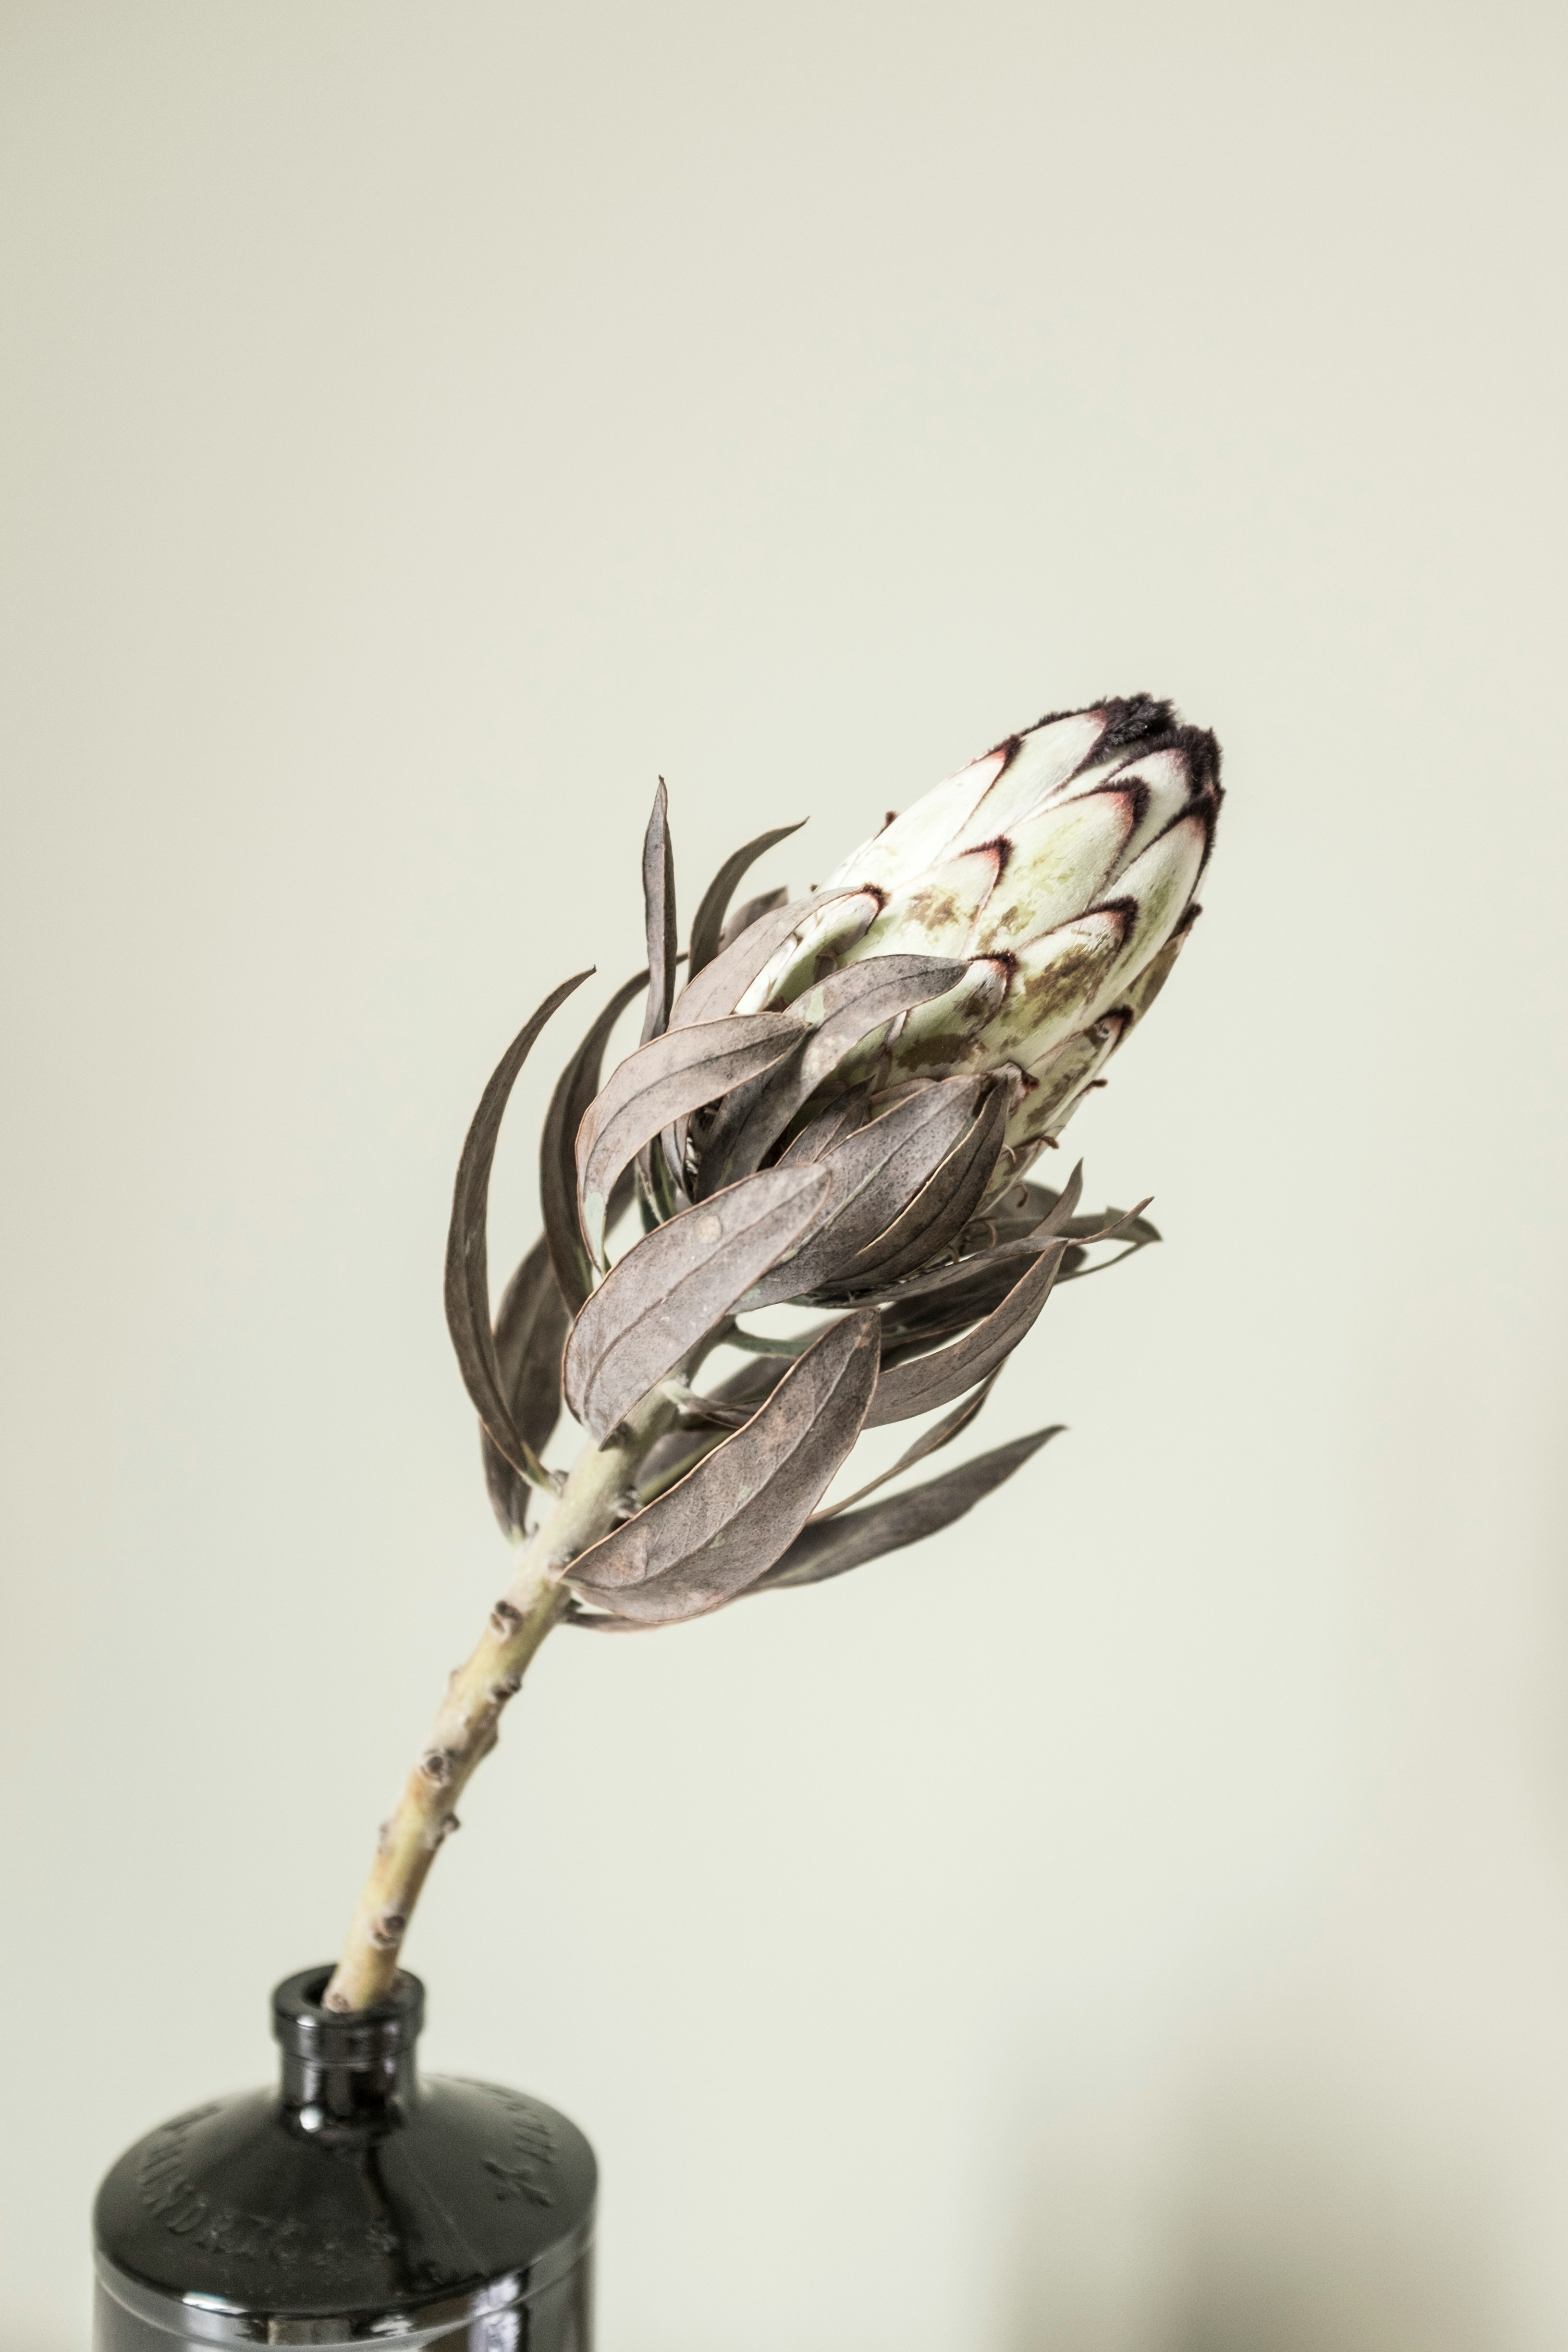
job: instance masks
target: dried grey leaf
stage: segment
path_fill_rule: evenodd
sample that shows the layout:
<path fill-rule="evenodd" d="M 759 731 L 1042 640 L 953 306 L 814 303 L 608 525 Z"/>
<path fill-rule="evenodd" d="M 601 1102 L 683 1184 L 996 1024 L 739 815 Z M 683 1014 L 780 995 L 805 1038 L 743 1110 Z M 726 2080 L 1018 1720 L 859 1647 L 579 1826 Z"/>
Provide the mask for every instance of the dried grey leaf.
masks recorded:
<path fill-rule="evenodd" d="M 990 1181 L 1004 1140 L 1009 1107 L 1009 1090 L 1005 1079 L 994 1078 L 983 1097 L 976 1118 L 908 1206 L 863 1250 L 845 1266 L 837 1280 L 847 1291 L 891 1283 L 925 1265 L 952 1243 L 966 1225 Z"/>
<path fill-rule="evenodd" d="M 1121 1238 L 1131 1239 L 1138 1248 L 1161 1241 L 1160 1230 L 1141 1213 L 1150 1202 L 1146 1200 L 1126 1213 L 1110 1209 L 1063 1220 L 1056 1229 L 1086 1245 Z"/>
<path fill-rule="evenodd" d="M 1048 1188 L 1037 1185 L 1026 1185 L 1025 1190 L 1029 1196 L 1042 1198 L 1047 1203 L 1045 1213 L 1040 1221 L 1033 1229 L 1033 1237 L 1037 1241 L 1054 1238 L 1076 1212 L 1082 1190 L 1083 1163 L 1081 1158 L 1072 1168 L 1066 1185 L 1058 1194 L 1051 1195 Z"/>
<path fill-rule="evenodd" d="M 494 1443 L 513 1467 L 538 1483 L 544 1474 L 515 1427 L 502 1392 L 489 1309 L 486 1233 L 489 1184 L 501 1119 L 518 1075 L 534 1041 L 553 1012 L 590 973 L 584 970 L 563 983 L 548 997 L 507 1049 L 485 1089 L 464 1143 L 456 1179 L 445 1269 L 445 1297 L 447 1324 L 466 1388 Z"/>
<path fill-rule="evenodd" d="M 870 1098 L 868 1087 L 862 1085 L 837 1096 L 797 1134 L 780 1155 L 777 1165 L 820 1161 L 842 1139 L 866 1122 Z"/>
<path fill-rule="evenodd" d="M 775 1065 L 799 1042 L 800 1026 L 788 1013 L 763 1013 L 723 1018 L 696 1026 L 675 1029 L 638 1048 L 619 1064 L 584 1114 L 577 1131 L 575 1156 L 583 1232 L 595 1259 L 601 1254 L 605 1211 L 613 1184 L 622 1171 L 673 1122 Z M 662 1214 L 671 1213 L 677 1202 L 673 1184 L 660 1188 L 658 1154 L 650 1151 L 643 1172 Z"/>
<path fill-rule="evenodd" d="M 985 1076 L 939 1081 L 924 1085 L 866 1126 L 855 1129 L 829 1150 L 819 1162 L 831 1175 L 834 1188 L 816 1226 L 792 1256 L 784 1261 L 742 1301 L 742 1312 L 824 1290 L 841 1277 L 843 1267 L 883 1233 L 919 1192 L 968 1128 L 992 1080 Z"/>
<path fill-rule="evenodd" d="M 731 1013 L 741 995 L 773 953 L 807 916 L 854 894 L 840 891 L 796 898 L 763 915 L 739 935 L 681 990 L 670 1015 L 670 1027 L 685 1027 Z"/>
<path fill-rule="evenodd" d="M 542 1132 L 540 1174 L 542 1214 L 558 1283 L 571 1312 L 575 1312 L 592 1289 L 593 1267 L 582 1237 L 577 1213 L 574 1144 L 580 1123 L 599 1089 L 601 1065 L 605 1045 L 616 1020 L 648 980 L 645 970 L 617 990 L 564 1068 L 552 1093 Z"/>
<path fill-rule="evenodd" d="M 759 894 L 744 902 L 726 916 L 719 939 L 719 951 L 728 948 L 742 933 L 763 916 L 789 902 L 790 893 L 787 887 L 781 886 L 771 891 Z"/>
<path fill-rule="evenodd" d="M 946 1348 L 890 1366 L 880 1377 L 866 1425 L 874 1428 L 944 1405 L 994 1370 L 1025 1335 L 1044 1307 L 1058 1276 L 1068 1244 L 1059 1239 L 1047 1244 L 1003 1300 L 975 1328 Z"/>
<path fill-rule="evenodd" d="M 667 1026 L 674 993 L 677 959 L 677 923 L 673 856 L 668 821 L 668 796 L 663 778 L 659 779 L 644 842 L 642 869 L 649 983 L 642 1035 L 645 1044 L 663 1034 Z"/>
<path fill-rule="evenodd" d="M 645 1501 L 671 1484 L 718 1442 L 711 1434 L 677 1428 L 657 1442 L 644 1460 L 640 1475 L 639 1494 Z M 721 1406 L 743 1408 L 747 1419 L 778 1385 L 789 1369 L 793 1358 L 757 1357 L 745 1364 L 715 1386 L 712 1398 Z"/>
<path fill-rule="evenodd" d="M 745 1426 L 708 1453 L 677 1485 L 581 1556 L 570 1571 L 570 1583 L 589 1601 L 643 1622 L 673 1622 L 717 1607 L 762 1575 L 792 1543 L 857 1438 L 875 1381 L 879 1332 L 877 1315 L 862 1312 L 835 1323 L 795 1365 Z"/>
<path fill-rule="evenodd" d="M 564 1353 L 564 1389 L 568 1405 L 577 1419 L 601 1441 L 652 1388 L 675 1369 L 809 1222 L 829 1186 L 820 1168 L 764 1171 L 678 1215 L 637 1243 L 609 1272 L 575 1318 Z"/>
<path fill-rule="evenodd" d="M 885 1361 L 889 1349 L 922 1337 L 932 1339 L 973 1321 L 999 1303 L 1044 1247 L 1052 1230 L 1066 1224 L 1084 1228 L 1083 1239 L 1073 1243 L 1063 1261 L 1058 1281 L 1073 1278 L 1089 1244 L 1119 1238 L 1125 1231 L 1158 1239 L 1157 1233 L 1140 1213 L 1146 1202 L 1132 1212 L 1068 1219 L 1055 1212 L 1025 1236 L 977 1251 L 952 1265 L 907 1277 L 867 1300 L 883 1307 Z M 1061 1197 L 1064 1207 L 1073 1196 L 1070 1190 Z"/>
<path fill-rule="evenodd" d="M 1000 1367 L 960 1401 L 958 1405 L 912 1443 L 890 1467 L 843 1499 L 818 1511 L 807 1525 L 816 1525 L 837 1517 L 864 1501 L 866 1497 L 943 1448 L 970 1426 L 984 1406 L 1000 1376 Z"/>
<path fill-rule="evenodd" d="M 981 1260 L 963 1269 L 965 1279 L 951 1288 L 906 1297 L 904 1286 L 883 1303 L 883 1368 L 926 1351 L 975 1324 L 1002 1301 L 1031 1263 L 1035 1253 L 1025 1251 L 1014 1261 Z M 1064 1272 L 1073 1255 L 1069 1250 Z"/>
<path fill-rule="evenodd" d="M 688 966 L 688 981 L 706 967 L 720 951 L 727 911 L 735 887 L 742 877 L 764 853 L 802 828 L 804 820 L 760 835 L 731 856 L 721 867 L 700 902 L 691 926 Z M 773 904 L 784 903 L 784 891 L 767 895 Z"/>
<path fill-rule="evenodd" d="M 699 1129 L 693 1184 L 694 1197 L 702 1198 L 749 1173 L 761 1164 L 761 1156 L 742 1158 L 735 1148 L 752 1110 L 776 1087 L 788 1083 L 789 1074 L 798 1056 L 805 1034 L 801 1031 L 793 1050 L 771 1069 L 731 1091 L 715 1108 L 707 1121 L 696 1120 L 687 1123 Z M 688 1138 L 683 1133 L 679 1139 L 683 1149 Z"/>
<path fill-rule="evenodd" d="M 562 1408 L 562 1355 L 571 1318 L 561 1294 L 546 1240 L 542 1236 L 524 1256 L 503 1293 L 495 1320 L 495 1342 L 500 1392 L 518 1433 L 537 1456 L 542 1454 L 555 1429 Z M 489 1493 L 503 1533 L 520 1535 L 525 1531 L 528 1485 L 500 1451 L 480 1423 L 481 1448 Z"/>
<path fill-rule="evenodd" d="M 806 1527 L 776 1565 L 746 1589 L 752 1591 L 788 1589 L 828 1580 L 892 1550 L 915 1543 L 951 1525 L 997 1487 L 1061 1429 L 1058 1424 L 1002 1446 L 903 1494 L 837 1518 L 818 1518 Z"/>
<path fill-rule="evenodd" d="M 1156 1229 L 1150 1227 L 1145 1233 L 1138 1234 L 1113 1257 L 1089 1264 L 1081 1263 L 1085 1254 L 1082 1248 L 1075 1248 L 1070 1255 L 1070 1263 L 1064 1265 L 1061 1281 L 1075 1280 L 1105 1272 L 1140 1252 L 1143 1248 L 1162 1239 Z M 1147 1220 L 1137 1220 L 1138 1225 L 1147 1225 Z"/>
<path fill-rule="evenodd" d="M 849 1053 L 902 1013 L 947 992 L 962 980 L 967 967 L 949 960 L 918 956 L 893 955 L 872 958 L 829 975 L 791 1003 L 790 1011 L 809 1031 L 798 1052 L 764 1081 L 727 1100 L 703 1146 L 704 1181 L 713 1189 L 755 1169 L 795 1118 Z"/>
<path fill-rule="evenodd" d="M 1086 1245 L 1124 1236 L 1131 1245 L 1121 1256 L 1162 1240 L 1159 1229 L 1141 1213 L 1147 1201 L 1129 1213 L 1110 1210 L 1075 1214 L 1081 1191 L 1082 1163 L 1078 1163 L 1061 1194 L 1036 1182 L 1022 1182 L 1006 1192 L 964 1232 L 959 1242 L 961 1255 L 974 1255 L 990 1247 L 1026 1239 L 1035 1247 L 1059 1234 Z M 1101 1272 L 1120 1257 L 1081 1269 L 1085 1272 Z M 1073 1278 L 1066 1269 L 1060 1279 Z"/>
<path fill-rule="evenodd" d="M 1082 1188 L 1082 1160 L 1077 1163 L 1061 1192 L 1036 1181 L 1019 1181 L 991 1203 L 960 1238 L 960 1255 L 971 1255 L 999 1244 L 1034 1236 L 1037 1240 L 1051 1239 L 1075 1211 Z"/>

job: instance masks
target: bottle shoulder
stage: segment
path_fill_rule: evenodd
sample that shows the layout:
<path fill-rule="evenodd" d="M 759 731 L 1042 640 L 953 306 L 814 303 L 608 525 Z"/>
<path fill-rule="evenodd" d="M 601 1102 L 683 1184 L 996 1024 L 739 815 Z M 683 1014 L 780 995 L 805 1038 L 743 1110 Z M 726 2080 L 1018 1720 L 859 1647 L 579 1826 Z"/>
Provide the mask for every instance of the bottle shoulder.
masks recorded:
<path fill-rule="evenodd" d="M 590 2144 L 565 2116 L 523 2093 L 461 2077 L 426 2076 L 415 2093 L 370 2126 L 345 2126 L 286 2109 L 275 2092 L 253 2091 L 210 2102 L 172 2118 L 126 2151 L 102 2182 L 94 2214 L 97 2249 L 117 2273 L 154 2294 L 247 2315 L 362 2315 L 367 2323 L 515 2282 L 520 2294 L 545 2284 L 577 2261 L 591 2234 L 597 2174 Z"/>

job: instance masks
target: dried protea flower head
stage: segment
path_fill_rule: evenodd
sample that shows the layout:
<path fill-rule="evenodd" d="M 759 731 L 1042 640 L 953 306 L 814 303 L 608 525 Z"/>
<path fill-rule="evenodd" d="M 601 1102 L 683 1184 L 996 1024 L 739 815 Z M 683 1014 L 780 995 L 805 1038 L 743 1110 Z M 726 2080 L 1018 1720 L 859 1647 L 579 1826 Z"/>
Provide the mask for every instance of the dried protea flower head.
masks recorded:
<path fill-rule="evenodd" d="M 491 1501 L 517 1549 L 510 1580 L 468 1660 L 449 1677 L 434 1725 L 381 1835 L 325 2005 L 353 2012 L 386 1994 L 425 1876 L 531 1659 L 555 1623 L 628 1631 L 703 1615 L 750 1594 L 828 1579 L 954 1522 L 1055 1433 L 1043 1428 L 934 1477 L 868 1500 L 972 1423 L 1057 1283 L 1096 1270 L 1096 1244 L 1127 1255 L 1158 1237 L 1141 1212 L 1081 1214 L 1078 1170 L 1058 1192 L 1023 1177 L 1153 997 L 1189 929 L 1220 795 L 1214 740 L 1142 697 L 1051 719 L 1003 744 L 889 824 L 817 891 L 729 906 L 742 876 L 795 827 L 764 834 L 731 856 L 697 907 L 680 979 L 673 864 L 662 783 L 643 849 L 647 965 L 610 998 L 560 1078 L 545 1122 L 540 1169 L 543 1230 L 491 1314 L 485 1246 L 488 1195 L 499 1126 L 520 1068 L 544 1023 L 586 973 L 559 987 L 515 1039 L 487 1087 L 459 1161 L 446 1271 L 448 1324 L 480 1427 Z M 897 1460 L 842 1500 L 824 1499 L 862 1432 L 931 1415 Z M 641 1043 L 600 1082 L 603 1059 L 617 1018 L 646 991 Z M 566 1409 L 588 1436 L 568 1474 L 542 1463 Z"/>
<path fill-rule="evenodd" d="M 1020 1180 L 1152 999 L 1190 928 L 1220 796 L 1215 740 L 1143 697 L 1051 718 L 1005 741 L 888 824 L 805 899 L 776 892 L 728 912 L 736 884 L 794 826 L 765 834 L 731 856 L 699 906 L 679 983 L 673 862 L 662 782 L 643 850 L 648 967 L 613 996 L 564 1073 L 548 1112 L 541 1171 L 545 1235 L 519 1269 L 490 1327 L 483 1237 L 485 1200 L 500 1115 L 525 1054 L 569 982 L 513 1044 L 480 1104 L 459 1173 L 448 1262 L 448 1318 L 482 1427 L 492 1499 L 509 1533 L 526 1532 L 528 1486 L 560 1491 L 539 1460 L 563 1409 L 628 1465 L 610 1526 L 565 1530 L 558 1566 L 574 1622 L 647 1625 L 697 1615 L 758 1590 L 818 1580 L 951 1521 L 1050 1433 L 868 1508 L 818 1513 L 824 1494 L 861 1431 L 952 1407 L 897 1466 L 904 1469 L 966 1426 L 1057 1282 L 1089 1271 L 1091 1243 L 1158 1238 L 1141 1213 L 1079 1215 L 1078 1171 L 1061 1192 Z M 642 1041 L 600 1085 L 601 1060 L 615 1020 L 646 989 Z M 751 1318 L 784 1303 L 828 1310 L 804 1338 L 766 1337 Z M 747 1359 L 707 1397 L 692 1387 L 705 1360 L 726 1346 Z M 611 1238 L 635 1204 L 639 1231 L 617 1252 Z"/>
<path fill-rule="evenodd" d="M 1212 734 L 1177 722 L 1169 706 L 1142 697 L 1051 717 L 1005 741 L 886 824 L 837 867 L 812 912 L 738 1001 L 737 1011 L 789 1005 L 824 972 L 900 951 L 955 959 L 965 968 L 953 988 L 910 1009 L 841 1066 L 837 1080 L 885 1087 L 901 1079 L 1004 1071 L 1013 1088 L 995 1189 L 1022 1173 L 1044 1143 L 1055 1138 L 1163 983 L 1198 911 L 1193 896 L 1209 854 L 1220 800 L 1218 748 Z"/>

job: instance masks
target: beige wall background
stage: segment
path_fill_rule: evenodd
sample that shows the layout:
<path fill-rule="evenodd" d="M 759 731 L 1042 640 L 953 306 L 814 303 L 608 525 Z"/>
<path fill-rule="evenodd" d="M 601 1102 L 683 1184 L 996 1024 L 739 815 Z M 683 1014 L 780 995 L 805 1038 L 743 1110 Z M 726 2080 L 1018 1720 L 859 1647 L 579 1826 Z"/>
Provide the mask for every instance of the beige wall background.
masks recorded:
<path fill-rule="evenodd" d="M 561 5 L 53 0 L 4 9 L 0 91 L 4 338 L 7 1268 L 4 2254 L 0 2334 L 10 2352 L 80 2352 L 89 2192 L 120 2147 L 184 2104 L 265 2074 L 269 1984 L 331 1951 L 381 1811 L 504 1570 L 441 1319 L 439 1269 L 455 1152 L 500 1045 L 566 970 L 636 967 L 637 845 L 656 772 L 669 778 L 687 905 L 736 839 L 808 816 L 768 878 L 813 881 L 878 820 L 1011 727 L 1110 690 L 1168 692 L 1225 740 L 1230 799 L 1201 930 L 1171 992 L 1072 1133 L 1100 1199 L 1154 1192 L 1167 1246 L 1054 1304 L 988 1412 L 990 1444 L 1056 1417 L 1072 1433 L 964 1528 L 839 1583 L 636 1643 L 553 1642 L 469 1803 L 408 1950 L 431 1987 L 430 2062 L 523 2083 L 581 2117 L 603 2154 L 605 2352 L 1557 2352 L 1568 2333 L 1568 1588 L 1564 1581 L 1563 402 L 1563 18 L 1542 5 Z M 500 1257 L 531 1238 L 531 1139 L 553 1063 L 526 1082 L 500 1178 Z"/>

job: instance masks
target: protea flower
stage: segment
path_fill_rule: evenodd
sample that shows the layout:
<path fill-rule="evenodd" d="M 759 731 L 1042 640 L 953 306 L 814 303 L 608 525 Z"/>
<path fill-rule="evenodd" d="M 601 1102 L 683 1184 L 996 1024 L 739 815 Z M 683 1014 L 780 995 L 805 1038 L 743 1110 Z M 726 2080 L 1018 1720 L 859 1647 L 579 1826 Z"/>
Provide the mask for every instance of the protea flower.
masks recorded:
<path fill-rule="evenodd" d="M 729 860 L 699 906 L 679 983 L 673 862 L 661 782 L 644 848 L 647 965 L 612 997 L 562 1076 L 544 1126 L 541 1190 L 544 1231 L 490 1315 L 485 1233 L 490 1167 L 505 1104 L 534 1037 L 586 972 L 558 988 L 510 1046 L 481 1099 L 459 1164 L 446 1270 L 448 1325 L 480 1427 L 490 1497 L 518 1552 L 512 1579 L 472 1657 L 451 1679 L 435 1730 L 384 1833 L 328 2005 L 356 2010 L 385 1990 L 423 1875 L 532 1652 L 555 1622 L 626 1632 L 700 1616 L 758 1592 L 823 1580 L 953 1522 L 1056 1433 L 1047 1427 L 874 1504 L 864 1499 L 967 1428 L 1058 1281 L 1089 1272 L 1091 1244 L 1121 1239 L 1124 1255 L 1158 1237 L 1140 1213 L 1079 1215 L 1079 1171 L 1058 1192 L 1022 1179 L 1159 991 L 1190 928 L 1220 798 L 1215 741 L 1143 697 L 1049 719 L 1005 742 L 887 825 L 805 899 L 775 892 L 727 915 L 737 882 L 793 826 L 763 835 Z M 862 1431 L 940 1412 L 889 1470 L 826 1508 L 822 1500 Z M 645 991 L 642 1043 L 600 1083 L 601 1060 L 616 1020 Z M 588 1438 L 567 1476 L 541 1461 L 565 1408 Z M 782 1335 L 754 1318 L 780 1304 L 824 1310 L 805 1334 Z M 702 1369 L 727 1349 L 740 1367 L 700 1392 Z"/>
<path fill-rule="evenodd" d="M 901 950 L 962 961 L 964 973 L 951 990 L 911 1009 L 841 1074 L 885 1087 L 899 1080 L 1003 1070 L 1013 1086 L 999 1184 L 1022 1172 L 1046 1141 L 1055 1138 L 1166 979 L 1197 911 L 1193 896 L 1209 853 L 1219 804 L 1218 750 L 1212 734 L 1176 723 L 1168 706 L 1140 698 L 1050 718 L 1005 741 L 888 824 L 837 868 L 814 908 L 736 1003 L 739 1011 L 789 1005 L 822 972 Z"/>

